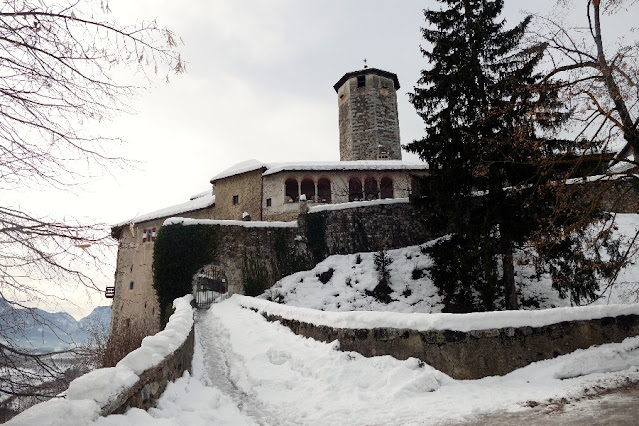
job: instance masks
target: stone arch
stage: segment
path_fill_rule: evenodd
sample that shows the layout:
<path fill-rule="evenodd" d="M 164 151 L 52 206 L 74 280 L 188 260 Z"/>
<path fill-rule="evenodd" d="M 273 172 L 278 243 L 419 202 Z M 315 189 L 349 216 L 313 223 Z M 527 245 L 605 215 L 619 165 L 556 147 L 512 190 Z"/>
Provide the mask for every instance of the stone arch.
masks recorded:
<path fill-rule="evenodd" d="M 226 276 L 226 268 L 219 262 L 212 262 L 199 269 L 193 276 L 193 292 L 194 299 L 198 308 L 208 308 L 217 299 L 229 293 L 229 283 Z"/>
<path fill-rule="evenodd" d="M 383 176 L 380 182 L 380 198 L 383 199 L 390 198 L 394 198 L 394 195 L 393 182 L 392 178 L 388 176 Z"/>
<path fill-rule="evenodd" d="M 317 189 L 318 201 L 322 203 L 332 203 L 331 185 L 330 179 L 323 177 L 318 180 Z"/>
<path fill-rule="evenodd" d="M 285 202 L 294 202 L 298 201 L 299 197 L 299 191 L 298 182 L 296 178 L 290 177 L 285 182 Z"/>
<path fill-rule="evenodd" d="M 379 189 L 378 184 L 376 178 L 372 176 L 368 176 L 365 180 L 364 187 L 364 192 L 365 200 L 373 200 L 379 198 Z"/>
<path fill-rule="evenodd" d="M 301 194 L 305 195 L 307 201 L 314 201 L 315 199 L 315 184 L 312 178 L 308 177 L 307 177 L 302 180 L 301 185 Z"/>
<path fill-rule="evenodd" d="M 351 177 L 349 180 L 349 201 L 359 201 L 363 199 L 362 184 L 360 177 Z"/>

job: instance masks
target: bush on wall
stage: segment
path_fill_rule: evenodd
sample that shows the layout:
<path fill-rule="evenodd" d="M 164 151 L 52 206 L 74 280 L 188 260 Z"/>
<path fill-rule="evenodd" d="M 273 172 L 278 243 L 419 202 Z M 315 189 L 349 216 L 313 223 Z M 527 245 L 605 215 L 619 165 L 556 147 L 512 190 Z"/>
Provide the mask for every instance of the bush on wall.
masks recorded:
<path fill-rule="evenodd" d="M 156 239 L 153 255 L 153 285 L 156 291 L 160 308 L 160 319 L 162 327 L 167 323 L 169 309 L 174 299 L 191 293 L 193 277 L 198 270 L 215 259 L 218 247 L 218 237 L 217 228 L 209 225 L 192 225 L 186 226 L 179 224 L 175 224 L 161 227 Z"/>

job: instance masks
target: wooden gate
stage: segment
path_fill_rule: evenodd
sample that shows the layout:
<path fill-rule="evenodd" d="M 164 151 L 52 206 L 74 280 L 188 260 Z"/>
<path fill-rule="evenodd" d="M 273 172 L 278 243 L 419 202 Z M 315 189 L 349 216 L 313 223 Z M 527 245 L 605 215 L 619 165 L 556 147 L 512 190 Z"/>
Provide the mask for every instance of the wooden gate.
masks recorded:
<path fill-rule="evenodd" d="M 225 299 L 228 292 L 227 282 L 224 271 L 221 267 L 214 265 L 207 265 L 200 270 L 196 274 L 194 278 L 195 296 L 197 308 L 204 309 L 209 308 L 211 304 L 221 299 Z"/>

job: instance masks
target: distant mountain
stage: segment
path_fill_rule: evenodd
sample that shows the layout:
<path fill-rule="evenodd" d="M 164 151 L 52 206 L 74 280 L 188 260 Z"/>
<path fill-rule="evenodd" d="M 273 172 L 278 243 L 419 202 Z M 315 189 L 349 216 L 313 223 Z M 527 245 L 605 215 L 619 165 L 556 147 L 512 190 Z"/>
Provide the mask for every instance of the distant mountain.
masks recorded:
<path fill-rule="evenodd" d="M 95 328 L 108 332 L 111 314 L 111 308 L 107 306 L 101 306 L 94 309 L 88 316 L 77 321 L 66 312 L 51 313 L 37 308 L 25 309 L 15 308 L 5 300 L 0 297 L 0 341 L 10 341 L 29 351 L 45 352 L 63 350 L 75 345 L 86 341 L 88 337 L 86 331 L 91 328 Z"/>

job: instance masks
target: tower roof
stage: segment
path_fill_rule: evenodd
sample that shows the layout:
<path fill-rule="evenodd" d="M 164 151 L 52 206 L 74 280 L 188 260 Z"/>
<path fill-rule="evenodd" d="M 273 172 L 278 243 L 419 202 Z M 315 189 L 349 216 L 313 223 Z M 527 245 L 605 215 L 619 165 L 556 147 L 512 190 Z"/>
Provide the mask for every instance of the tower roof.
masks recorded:
<path fill-rule="evenodd" d="M 373 74 L 391 79 L 393 80 L 395 88 L 397 91 L 400 87 L 399 81 L 397 75 L 393 73 L 375 68 L 367 68 L 357 71 L 349 72 L 345 74 L 341 77 L 337 83 L 333 86 L 336 93 L 340 87 L 349 79 L 356 76 L 360 75 Z"/>

